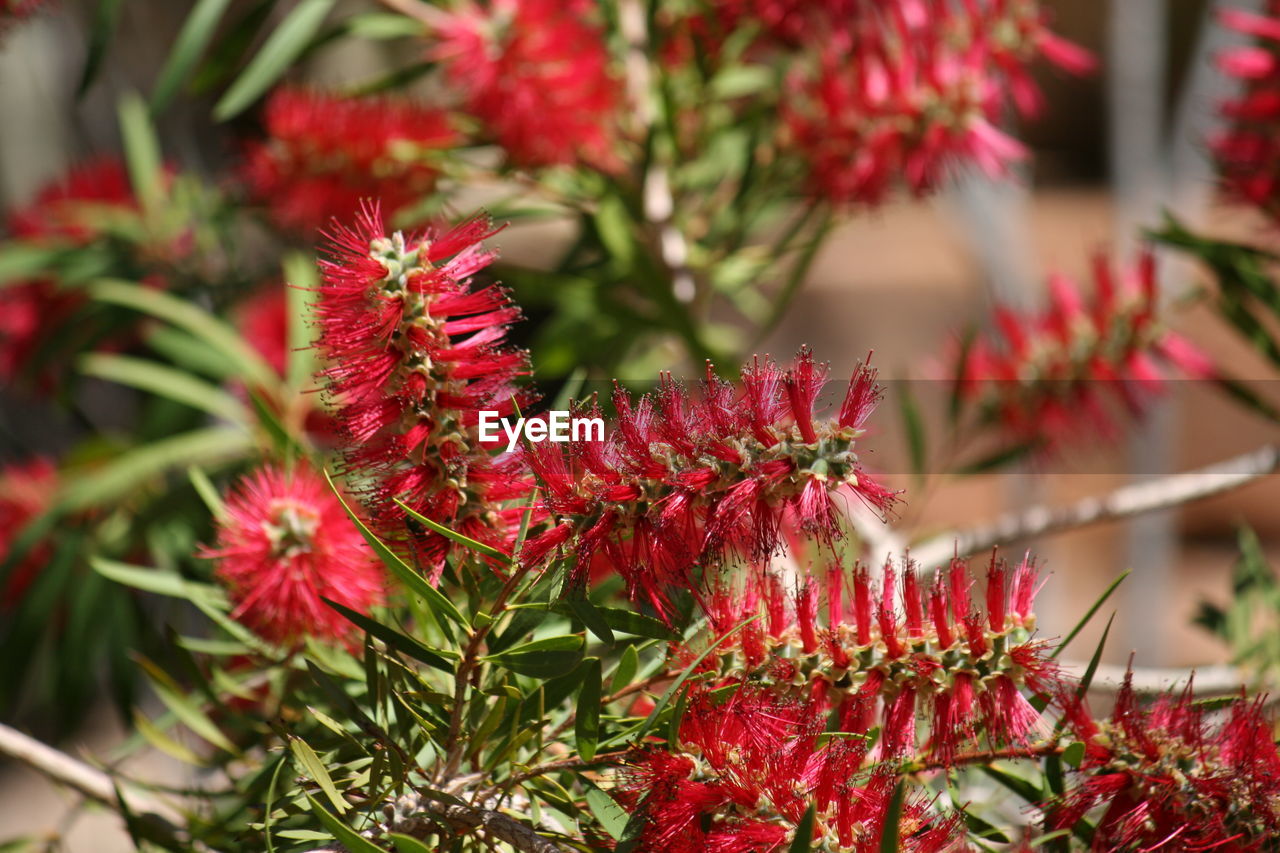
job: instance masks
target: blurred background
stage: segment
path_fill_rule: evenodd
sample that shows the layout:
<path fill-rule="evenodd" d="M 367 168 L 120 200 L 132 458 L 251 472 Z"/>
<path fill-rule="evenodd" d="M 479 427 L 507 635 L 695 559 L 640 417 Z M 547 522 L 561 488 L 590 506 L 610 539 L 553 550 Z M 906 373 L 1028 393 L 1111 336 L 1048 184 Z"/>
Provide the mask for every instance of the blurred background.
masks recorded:
<path fill-rule="evenodd" d="M 1193 0 L 1049 1 L 1057 33 L 1092 50 L 1102 60 L 1098 74 L 1073 76 L 1037 69 L 1048 107 L 1043 116 L 1019 127 L 1035 156 L 1019 182 L 965 177 L 929 201 L 899 198 L 841 225 L 816 259 L 798 299 L 759 349 L 784 358 L 806 343 L 844 375 L 871 350 L 885 380 L 913 379 L 928 389 L 936 356 L 961 324 L 982 322 L 996 302 L 1026 307 L 1042 305 L 1045 276 L 1054 270 L 1086 283 L 1094 251 L 1132 252 L 1140 228 L 1156 226 L 1165 206 L 1217 238 L 1274 240 L 1273 228 L 1251 210 L 1221 201 L 1203 147 L 1214 127 L 1213 94 L 1224 85 L 1211 59 L 1233 36 L 1209 25 L 1212 3 Z M 1142 666 L 1201 667 L 1227 662 L 1230 650 L 1192 622 L 1203 600 L 1225 603 L 1231 599 L 1239 522 L 1248 520 L 1272 565 L 1280 565 L 1280 482 L 1272 475 L 1234 492 L 1139 521 L 1108 524 L 1028 543 L 1050 574 L 1037 608 L 1045 634 L 1062 635 L 1125 567 L 1135 572 L 1113 601 L 1117 614 L 1105 660 L 1122 666 L 1133 651 Z M 93 10 L 83 4 L 56 4 L 8 35 L 0 55 L 0 200 L 6 208 L 27 202 L 37 188 L 92 152 L 119 150 L 115 106 L 119 95 L 152 81 L 188 11 L 187 4 L 123 4 L 110 62 L 95 85 L 77 97 Z M 916 535 L 968 526 L 1035 503 L 1063 504 L 1147 477 L 1207 465 L 1277 439 L 1276 429 L 1199 382 L 1180 381 L 1135 434 L 1049 463 L 912 490 L 890 381 L 890 397 L 874 424 L 869 465 L 909 492 L 899 525 Z M 207 133 L 212 95 L 181 101 L 156 121 L 167 155 L 198 172 L 216 175 L 255 125 L 250 113 Z M 14 388 L 0 391 L 0 456 L 59 451 L 75 437 L 78 426 L 57 409 Z M 1202 307 L 1177 314 L 1177 328 L 1239 377 L 1267 382 L 1274 374 L 1260 356 Z M 27 771 L 0 772 L 0 827 L 17 831 L 47 825 L 69 799 Z M 306 80 L 322 85 L 369 77 L 390 65 L 399 46 L 347 41 L 304 62 Z M 517 224 L 500 236 L 503 257 L 533 266 L 547 260 L 571 235 L 557 224 Z M 100 428 L 122 417 L 122 399 L 105 386 L 87 389 L 84 409 Z M 78 818 L 71 832 L 85 850 L 130 849 L 90 818 Z M 78 737 L 100 751 L 120 735 L 106 704 Z M 1177 294 L 1201 285 L 1201 272 L 1172 261 L 1161 267 L 1165 283 Z M 1095 619 L 1076 651 L 1095 644 L 1103 623 Z M 941 406 L 942 396 L 924 393 L 925 408 Z"/>

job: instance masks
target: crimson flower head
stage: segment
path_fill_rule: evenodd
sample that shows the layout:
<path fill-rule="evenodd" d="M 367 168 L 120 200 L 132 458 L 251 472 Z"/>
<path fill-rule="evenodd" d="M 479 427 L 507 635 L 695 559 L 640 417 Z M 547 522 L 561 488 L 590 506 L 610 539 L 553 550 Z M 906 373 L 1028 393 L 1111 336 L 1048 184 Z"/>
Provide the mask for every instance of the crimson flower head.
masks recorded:
<path fill-rule="evenodd" d="M 48 459 L 37 458 L 26 462 L 9 464 L 0 469 L 0 565 L 8 561 L 19 536 L 27 524 L 50 507 L 58 484 L 58 475 L 55 466 Z M 11 567 L 0 585 L 0 605 L 7 606 L 17 603 L 52 555 L 51 543 L 43 541 L 34 545 Z"/>
<path fill-rule="evenodd" d="M 526 168 L 585 163 L 599 169 L 614 169 L 618 163 L 615 148 L 623 87 L 612 67 L 594 3 L 584 0 L 492 0 L 486 3 L 470 2 L 460 5 L 437 31 L 439 41 L 432 52 L 443 64 L 447 78 L 461 93 L 465 110 L 480 120 L 513 163 Z"/>
<path fill-rule="evenodd" d="M 356 477 L 379 532 L 409 547 L 429 571 L 439 572 L 450 541 L 405 519 L 396 498 L 428 518 L 488 544 L 509 549 L 522 510 L 498 506 L 528 493 L 532 487 L 515 453 L 495 457 L 477 440 L 480 411 L 495 411 L 504 417 L 533 399 L 514 384 L 517 377 L 527 372 L 527 354 L 505 344 L 508 326 L 521 316 L 502 287 L 473 287 L 472 278 L 494 258 L 480 243 L 494 231 L 486 217 L 472 218 L 444 231 L 433 229 L 419 234 L 387 233 L 377 206 L 363 208 L 353 227 L 337 226 L 331 235 L 315 306 L 320 330 L 317 347 L 326 364 L 322 374 L 343 440 L 348 473 Z"/>
<path fill-rule="evenodd" d="M 1218 68 L 1241 82 L 1242 93 L 1221 103 L 1221 111 L 1228 124 L 1210 142 L 1224 187 L 1229 194 L 1258 207 L 1274 219 L 1280 216 L 1280 123 L 1280 4 L 1271 0 L 1263 13 L 1227 8 L 1218 12 L 1222 25 L 1255 39 L 1257 43 L 1231 48 L 1218 56 Z"/>
<path fill-rule="evenodd" d="M 355 626 L 323 602 L 325 598 L 364 614 L 383 601 L 384 579 L 380 565 L 324 480 L 308 468 L 297 468 L 290 472 L 268 466 L 245 477 L 226 501 L 224 517 L 218 523 L 215 547 L 203 550 L 202 556 L 216 560 L 216 576 L 226 587 L 233 605 L 232 616 L 269 641 L 285 646 L 299 645 L 306 636 L 341 641 L 352 636 Z"/>
<path fill-rule="evenodd" d="M 931 191 L 958 166 L 968 164 L 992 175 L 1004 175 L 1010 164 L 1027 156 L 1023 145 L 996 127 L 1010 100 L 1025 115 L 1038 111 L 1042 99 L 1025 67 L 1040 54 L 1069 71 L 1086 72 L 1093 64 L 1090 54 L 1050 33 L 1037 2 L 949 3 L 909 0 L 881 3 L 855 2 L 793 3 L 768 1 L 743 4 L 761 7 L 761 17 L 802 34 L 815 49 L 791 73 L 783 113 L 791 144 L 808 160 L 812 191 L 839 203 L 879 203 L 898 182 L 917 195 Z M 823 9 L 839 10 L 824 22 Z"/>
<path fill-rule="evenodd" d="M 854 447 L 880 394 L 872 369 L 859 367 L 834 418 L 822 419 L 814 412 L 827 371 L 804 349 L 786 371 L 767 358 L 744 367 L 738 388 L 708 373 L 697 397 L 666 376 L 655 394 L 634 400 L 620 388 L 613 395 L 618 419 L 604 442 L 586 441 L 533 445 L 526 456 L 543 487 L 542 501 L 554 525 L 526 543 L 522 559 L 535 564 L 560 547 L 576 556 L 575 582 L 582 582 L 597 554 L 626 580 L 631 595 L 666 613 L 668 586 L 688 586 L 694 566 L 712 567 L 730 553 L 761 561 L 779 549 L 785 524 L 828 543 L 839 535 L 837 499 L 842 496 L 861 500 L 882 513 L 892 506 L 896 497 L 866 472 Z"/>
<path fill-rule="evenodd" d="M 334 217 L 347 221 L 359 211 L 362 199 L 378 197 L 390 217 L 432 193 L 438 173 L 431 156 L 458 143 L 445 112 L 404 100 L 388 98 L 356 98 L 286 87 L 277 89 L 266 102 L 264 120 L 267 139 L 249 146 L 243 175 L 252 196 L 266 205 L 273 219 L 282 227 L 311 233 Z"/>
<path fill-rule="evenodd" d="M 769 853 L 788 848 L 810 804 L 815 808 L 814 846 L 863 853 L 878 850 L 895 784 L 893 775 L 866 767 L 868 752 L 865 738 L 823 738 L 825 716 L 821 708 L 763 686 L 743 681 L 692 690 L 675 739 L 664 748 L 652 747 L 637 751 L 614 792 L 640 822 L 639 850 L 701 853 L 708 850 L 741 853 Z M 928 800 L 914 795 L 904 802 L 899 818 L 902 851 L 929 853 L 953 849 L 963 836 L 958 815 L 945 815 L 933 809 Z"/>
<path fill-rule="evenodd" d="M 14 238 L 32 243 L 81 246 L 91 242 L 101 235 L 105 218 L 124 212 L 137 211 L 137 205 L 124 166 L 117 160 L 104 158 L 86 163 L 72 170 L 63 178 L 41 188 L 29 203 L 7 214 L 8 230 Z M 29 370 L 38 353 L 55 341 L 57 333 L 85 302 L 82 295 L 74 290 L 60 287 L 54 279 L 41 278 L 7 284 L 0 288 L 0 380 L 11 381 Z"/>
<path fill-rule="evenodd" d="M 962 376 L 962 393 L 986 408 L 987 415 L 997 418 L 1015 439 L 1038 444 L 1051 451 L 1078 436 L 1082 424 L 1108 435 L 1115 435 L 1117 418 L 1108 403 L 1117 401 L 1130 416 L 1141 416 L 1150 398 L 1164 389 L 1168 375 L 1179 373 L 1194 379 L 1213 375 L 1213 364 L 1190 342 L 1166 327 L 1159 316 L 1154 258 L 1146 253 L 1134 268 L 1117 277 L 1103 256 L 1094 258 L 1094 295 L 1087 300 L 1076 283 L 1061 274 L 1049 278 L 1051 304 L 1042 314 L 1020 315 L 1003 308 L 996 310 L 997 331 L 972 343 L 955 375 Z"/>
<path fill-rule="evenodd" d="M 1069 829 L 1095 807 L 1104 809 L 1096 824 L 1095 849 L 1152 849 L 1257 851 L 1271 850 L 1280 834 L 1280 755 L 1274 742 L 1274 724 L 1264 713 L 1262 701 L 1239 698 L 1223 711 L 1215 712 L 1196 702 L 1190 682 L 1182 694 L 1165 694 L 1145 708 L 1133 689 L 1131 671 L 1126 677 L 1109 720 L 1093 720 L 1082 699 L 1074 699 L 1067 705 L 1067 718 L 1076 736 L 1087 747 L 1074 784 L 1061 799 L 1044 806 L 1046 827 Z"/>

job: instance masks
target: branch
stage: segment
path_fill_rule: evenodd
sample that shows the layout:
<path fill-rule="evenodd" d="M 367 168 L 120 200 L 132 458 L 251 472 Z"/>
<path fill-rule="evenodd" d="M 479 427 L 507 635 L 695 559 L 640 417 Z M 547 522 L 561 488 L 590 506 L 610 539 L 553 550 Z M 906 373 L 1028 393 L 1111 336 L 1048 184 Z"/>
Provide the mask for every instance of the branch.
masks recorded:
<path fill-rule="evenodd" d="M 921 565 L 935 565 L 946 561 L 954 552 L 962 557 L 985 551 L 995 546 L 1175 507 L 1241 487 L 1276 472 L 1280 467 L 1280 445 L 1267 445 L 1257 450 L 1202 468 L 1124 487 L 1102 497 L 1090 497 L 1068 506 L 1057 509 L 1042 505 L 1005 515 L 989 525 L 938 535 L 913 548 L 913 555 Z"/>
<path fill-rule="evenodd" d="M 127 792 L 112 776 L 61 751 L 51 747 L 4 724 L 0 724 L 0 754 L 13 759 L 37 771 L 53 781 L 66 785 L 88 799 L 105 806 L 118 813 L 128 813 L 151 819 L 151 823 L 171 837 L 176 837 L 186 821 L 180 812 L 164 803 L 140 792 Z"/>

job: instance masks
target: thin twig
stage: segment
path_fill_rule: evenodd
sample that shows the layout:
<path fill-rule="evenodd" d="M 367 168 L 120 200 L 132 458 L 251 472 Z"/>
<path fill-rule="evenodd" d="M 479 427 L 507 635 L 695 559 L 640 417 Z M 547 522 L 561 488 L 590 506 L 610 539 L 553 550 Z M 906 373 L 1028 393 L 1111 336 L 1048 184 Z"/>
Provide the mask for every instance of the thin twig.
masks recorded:
<path fill-rule="evenodd" d="M 499 811 L 452 802 L 434 801 L 428 793 L 401 797 L 390 810 L 391 814 L 386 826 L 386 830 L 419 838 L 438 831 L 442 823 L 455 832 L 483 831 L 487 837 L 504 842 L 525 853 L 561 853 L 565 848 L 541 835 L 533 826 Z"/>
<path fill-rule="evenodd" d="M 1041 505 L 1006 515 L 985 526 L 940 534 L 911 549 L 919 565 L 928 566 L 940 564 L 955 553 L 962 557 L 985 551 L 996 546 L 1175 507 L 1241 487 L 1276 472 L 1280 467 L 1280 446 L 1268 445 L 1254 451 L 1202 468 L 1124 487 L 1104 496 L 1087 498 L 1065 507 L 1055 508 Z"/>
<path fill-rule="evenodd" d="M 149 817 L 170 835 L 178 836 L 178 827 L 185 825 L 185 819 L 178 810 L 161 801 L 140 792 L 128 790 L 110 775 L 63 752 L 47 745 L 4 724 L 0 724 L 0 754 L 13 759 L 33 769 L 54 781 L 65 785 L 91 800 L 118 812 L 126 811 L 144 818 Z"/>

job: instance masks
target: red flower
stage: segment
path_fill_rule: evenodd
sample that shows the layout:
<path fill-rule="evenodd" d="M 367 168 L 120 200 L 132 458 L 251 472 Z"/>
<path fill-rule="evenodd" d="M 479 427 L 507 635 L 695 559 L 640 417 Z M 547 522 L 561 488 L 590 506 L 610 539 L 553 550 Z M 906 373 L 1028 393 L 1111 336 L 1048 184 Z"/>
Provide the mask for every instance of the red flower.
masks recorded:
<path fill-rule="evenodd" d="M 1106 809 L 1098 820 L 1093 849 L 1151 849 L 1259 851 L 1272 849 L 1280 831 L 1280 756 L 1273 740 L 1274 727 L 1264 714 L 1261 700 L 1233 702 L 1216 723 L 1213 712 L 1195 702 L 1190 682 L 1181 695 L 1162 695 L 1149 707 L 1142 707 L 1134 691 L 1130 672 L 1118 696 L 1110 719 L 1094 722 L 1080 699 L 1069 704 L 1067 719 L 1086 748 L 1075 786 L 1060 800 L 1044 806 L 1047 828 L 1069 828 L 1096 806 Z"/>
<path fill-rule="evenodd" d="M 527 494 L 532 487 L 515 453 L 496 457 L 478 443 L 477 429 L 480 411 L 498 411 L 502 417 L 533 400 L 513 384 L 516 377 L 527 372 L 527 355 L 504 344 L 508 326 L 520 316 L 505 291 L 495 285 L 473 290 L 471 277 L 493 259 L 479 243 L 493 232 L 488 219 L 476 216 L 447 231 L 387 235 L 377 207 L 363 209 L 353 228 L 338 227 L 329 238 L 329 258 L 321 262 L 323 283 L 317 292 L 318 348 L 327 365 L 322 372 L 344 440 L 348 471 L 362 480 L 361 493 L 371 507 L 375 523 L 385 535 L 408 543 L 426 567 L 438 573 L 450 542 L 407 521 L 392 499 L 399 499 L 423 515 L 486 543 L 508 548 L 522 510 L 498 505 Z"/>
<path fill-rule="evenodd" d="M 918 719 L 929 719 L 927 750 L 935 760 L 946 763 L 983 733 L 992 744 L 1024 743 L 1040 724 L 1040 715 L 1030 704 L 1027 694 L 1059 695 L 1065 680 L 1040 643 L 1031 639 L 1036 619 L 1031 609 L 1037 574 L 1028 556 L 1012 569 L 993 556 L 987 570 L 985 613 L 972 605 L 968 564 L 958 559 L 926 584 L 909 561 L 899 577 L 892 565 L 886 565 L 878 585 L 861 565 L 848 574 L 836 567 L 820 578 L 809 578 L 789 589 L 774 575 L 762 570 L 747 574 L 738 588 L 720 582 L 703 600 L 712 630 L 706 642 L 719 641 L 718 654 L 737 656 L 729 671 L 736 678 L 777 686 L 795 696 L 805 696 L 836 714 L 840 731 L 858 733 L 871 727 L 877 702 L 883 706 L 881 752 L 886 756 L 911 756 L 917 754 Z"/>
<path fill-rule="evenodd" d="M 54 465 L 46 459 L 35 459 L 22 463 L 13 463 L 0 468 L 0 566 L 8 561 L 17 539 L 27 524 L 50 507 L 58 484 L 58 474 Z M 10 568 L 0 587 L 0 604 L 7 608 L 20 602 L 26 590 L 52 555 L 52 543 L 45 540 L 35 544 Z"/>
<path fill-rule="evenodd" d="M 812 191 L 840 203 L 879 203 L 899 180 L 915 195 L 932 191 L 957 164 L 971 163 L 989 174 L 1004 174 L 1010 163 L 1026 156 L 1023 145 L 996 128 L 1010 98 L 1023 114 L 1035 113 L 1042 100 L 1025 67 L 1038 53 L 1070 71 L 1081 72 L 1093 67 L 1090 55 L 1049 32 L 1037 3 L 1009 2 L 951 4 L 926 0 L 901 0 L 895 3 L 831 2 L 815 4 L 766 0 L 751 4 L 765 23 L 821 48 L 815 61 L 802 61 L 790 77 L 783 113 L 792 143 L 808 158 Z"/>
<path fill-rule="evenodd" d="M 28 204 L 8 213 L 8 228 L 14 238 L 35 243 L 85 245 L 101 236 L 104 218 L 126 211 L 136 211 L 137 205 L 122 163 L 113 159 L 98 159 L 73 169 L 63 179 L 44 186 Z M 59 332 L 84 303 L 83 295 L 74 290 L 61 287 L 55 279 L 43 278 L 0 286 L 0 379 L 9 382 L 30 371 L 38 355 L 55 344 Z M 39 377 L 43 383 L 51 381 L 51 377 Z"/>
<path fill-rule="evenodd" d="M 271 642 L 289 646 L 300 644 L 304 636 L 340 640 L 350 638 L 357 628 L 322 601 L 326 598 L 363 613 L 382 602 L 384 581 L 380 565 L 324 480 L 303 467 L 290 473 L 268 466 L 244 478 L 226 503 L 226 515 L 218 523 L 216 547 L 205 549 L 200 556 L 217 560 L 216 575 L 228 590 L 234 609 L 231 615 Z"/>
<path fill-rule="evenodd" d="M 445 112 L 391 98 L 352 98 L 284 87 L 275 91 L 266 103 L 264 121 L 268 139 L 250 146 L 243 174 L 252 195 L 265 204 L 280 227 L 310 232 L 334 218 L 346 220 L 356 215 L 363 199 L 378 198 L 389 216 L 394 216 L 432 193 L 438 173 L 431 156 L 458 143 Z"/>
<path fill-rule="evenodd" d="M 1232 48 L 1218 56 L 1218 67 L 1225 73 L 1239 79 L 1243 88 L 1242 94 L 1223 103 L 1221 109 L 1229 125 L 1210 142 L 1224 186 L 1229 194 L 1257 206 L 1274 218 L 1280 216 L 1280 135 L 1276 132 L 1280 123 L 1280 3 L 1270 2 L 1266 14 L 1226 8 L 1218 14 L 1224 26 L 1257 39 L 1259 44 Z"/>
<path fill-rule="evenodd" d="M 595 5 L 587 0 L 493 0 L 484 6 L 472 2 L 460 7 L 438 31 L 440 42 L 432 52 L 444 65 L 447 78 L 461 91 L 465 109 L 481 120 L 512 162 L 525 168 L 583 163 L 602 169 L 613 169 L 617 166 L 616 142 L 622 85 L 613 72 L 602 31 L 593 14 Z"/>
<path fill-rule="evenodd" d="M 697 399 L 667 376 L 656 393 L 636 401 L 619 388 L 613 396 L 619 419 L 606 440 L 534 445 L 527 459 L 543 485 L 543 505 L 556 524 L 527 543 L 522 559 L 534 564 L 561 547 L 577 555 L 574 582 L 582 583 L 597 553 L 625 578 L 631 595 L 666 613 L 668 586 L 688 586 L 694 566 L 712 566 L 732 552 L 758 561 L 779 550 L 784 523 L 827 542 L 839 535 L 835 502 L 839 494 L 853 495 L 883 512 L 893 504 L 895 497 L 866 473 L 854 449 L 866 418 L 879 396 L 872 371 L 862 366 L 849 384 L 843 405 L 834 420 L 815 421 L 815 402 L 827 372 L 805 349 L 786 372 L 767 359 L 742 369 L 740 391 L 709 372 Z"/>
<path fill-rule="evenodd" d="M 1082 424 L 1107 436 L 1116 434 L 1116 418 L 1107 405 L 1110 396 L 1132 416 L 1141 416 L 1150 397 L 1163 389 L 1167 372 L 1177 371 L 1196 379 L 1212 375 L 1213 365 L 1191 344 L 1159 322 L 1154 261 L 1148 253 L 1130 273 L 1118 281 L 1104 258 L 1096 257 L 1094 265 L 1095 295 L 1088 303 L 1074 282 L 1059 274 L 1050 278 L 1051 306 L 1042 314 L 1021 317 L 1004 308 L 996 312 L 998 332 L 974 342 L 960 371 L 965 394 L 985 407 L 988 415 L 999 419 L 1014 438 L 1054 449 L 1080 435 Z"/>

